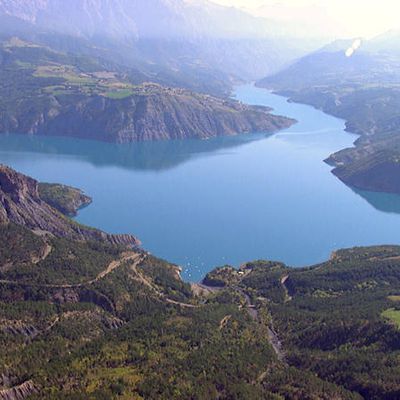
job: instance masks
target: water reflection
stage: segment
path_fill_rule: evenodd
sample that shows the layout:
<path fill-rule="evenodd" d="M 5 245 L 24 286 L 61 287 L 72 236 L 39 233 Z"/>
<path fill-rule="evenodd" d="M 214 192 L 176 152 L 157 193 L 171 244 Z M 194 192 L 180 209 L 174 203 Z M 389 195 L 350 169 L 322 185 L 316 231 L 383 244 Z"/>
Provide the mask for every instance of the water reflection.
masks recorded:
<path fill-rule="evenodd" d="M 360 190 L 355 188 L 351 188 L 355 193 L 364 199 L 377 210 L 387 213 L 400 214 L 400 206 L 399 195 L 390 193 L 373 192 Z"/>
<path fill-rule="evenodd" d="M 78 215 L 78 222 L 116 233 L 133 233 L 141 239 L 146 250 L 182 266 L 184 279 L 192 281 L 199 280 L 213 267 L 225 264 L 238 265 L 249 260 L 260 259 L 276 259 L 293 266 L 312 265 L 326 260 L 331 252 L 338 249 L 356 246 L 399 242 L 400 196 L 352 191 L 331 173 L 331 167 L 322 162 L 332 153 L 352 145 L 356 137 L 344 131 L 344 122 L 310 107 L 287 102 L 284 98 L 250 86 L 238 88 L 238 98 L 249 103 L 273 106 L 276 113 L 296 118 L 300 123 L 269 138 L 253 141 L 266 135 L 248 135 L 204 141 L 193 140 L 120 145 L 55 137 L 0 136 L 0 161 L 41 181 L 58 182 L 81 188 L 95 200 Z"/>
<path fill-rule="evenodd" d="M 237 147 L 266 136 L 265 134 L 258 134 L 229 137 L 221 137 L 208 140 L 194 140 L 196 139 L 136 143 L 128 144 L 118 144 L 60 137 L 52 137 L 17 135 L 0 135 L 0 150 L 5 156 L 10 153 L 28 153 L 45 154 L 49 157 L 71 157 L 85 161 L 99 167 L 114 166 L 130 170 L 143 170 L 156 171 L 170 169 L 195 157 L 209 155 L 221 150 Z"/>

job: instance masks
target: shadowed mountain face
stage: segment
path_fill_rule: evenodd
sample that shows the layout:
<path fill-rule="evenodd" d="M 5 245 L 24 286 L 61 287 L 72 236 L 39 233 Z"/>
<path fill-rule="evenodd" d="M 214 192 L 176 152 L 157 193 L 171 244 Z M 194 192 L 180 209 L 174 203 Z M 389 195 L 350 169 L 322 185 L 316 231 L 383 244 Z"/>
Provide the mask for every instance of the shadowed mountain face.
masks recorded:
<path fill-rule="evenodd" d="M 400 169 L 399 165 L 400 155 L 400 86 L 400 54 L 399 49 L 400 35 L 394 31 L 363 44 L 351 57 L 346 57 L 345 52 L 351 45 L 351 41 L 338 42 L 301 59 L 286 69 L 259 82 L 259 86 L 271 88 L 290 97 L 292 101 L 310 104 L 328 113 L 347 120 L 347 130 L 363 136 L 355 142 L 356 147 L 341 151 L 331 156 L 327 161 L 336 168 L 333 172 L 345 183 L 358 189 L 400 193 Z"/>

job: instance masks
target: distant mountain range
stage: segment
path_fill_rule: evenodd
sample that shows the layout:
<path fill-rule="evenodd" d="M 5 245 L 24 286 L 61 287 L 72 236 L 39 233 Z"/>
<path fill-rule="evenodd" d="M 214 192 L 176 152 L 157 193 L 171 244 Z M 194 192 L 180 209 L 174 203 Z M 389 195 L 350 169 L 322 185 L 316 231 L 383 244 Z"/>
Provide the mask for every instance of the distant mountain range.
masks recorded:
<path fill-rule="evenodd" d="M 191 39 L 201 37 L 225 37 L 230 38 L 237 36 L 265 37 L 266 34 L 270 35 L 275 27 L 268 26 L 260 19 L 258 20 L 234 8 L 227 8 L 205 1 L 165 0 L 72 0 L 68 2 L 61 0 L 0 0 L 0 12 L 3 16 L 7 16 L 28 22 L 37 27 L 54 31 L 87 37 L 102 36 L 145 38 L 178 38 Z"/>
<path fill-rule="evenodd" d="M 112 0 L 75 0 L 66 2 L 62 0 L 0 0 L 0 33 L 22 35 L 27 39 L 35 39 L 63 50 L 76 50 L 94 53 L 115 60 L 116 57 L 132 66 L 138 66 L 143 69 L 155 70 L 155 64 L 170 71 L 187 68 L 206 67 L 243 79 L 255 79 L 277 70 L 284 65 L 314 48 L 310 43 L 288 36 L 283 25 L 263 18 L 257 18 L 232 7 L 222 7 L 207 1 L 163 0 Z"/>
<path fill-rule="evenodd" d="M 352 46 L 353 40 L 336 42 L 300 59 L 279 73 L 271 75 L 258 82 L 258 86 L 267 87 L 287 96 L 293 101 L 310 104 L 328 113 L 347 120 L 347 130 L 363 135 L 356 143 L 356 147 L 344 150 L 330 157 L 328 162 L 336 167 L 333 172 L 342 180 L 349 185 L 360 189 L 400 193 L 400 32 L 391 31 L 372 40 L 363 42 L 351 57 L 346 56 L 346 50 Z"/>

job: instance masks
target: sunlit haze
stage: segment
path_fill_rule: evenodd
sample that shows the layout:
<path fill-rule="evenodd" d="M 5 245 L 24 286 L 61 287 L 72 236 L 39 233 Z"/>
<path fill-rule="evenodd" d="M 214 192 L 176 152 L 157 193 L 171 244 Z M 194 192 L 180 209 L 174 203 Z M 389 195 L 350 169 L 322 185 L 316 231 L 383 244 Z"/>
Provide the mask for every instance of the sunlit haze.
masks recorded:
<path fill-rule="evenodd" d="M 400 3 L 395 0 L 283 0 L 212 0 L 220 4 L 248 9 L 253 13 L 257 15 L 268 16 L 269 12 L 272 18 L 285 20 L 290 19 L 291 14 L 295 15 L 298 21 L 301 14 L 304 22 L 310 21 L 315 25 L 315 18 L 319 17 L 321 9 L 325 11 L 327 15 L 338 27 L 338 33 L 344 36 L 349 35 L 369 37 L 382 33 L 391 29 L 395 29 L 400 27 L 398 16 L 400 13 Z M 301 11 L 302 9 L 308 11 L 305 16 Z M 323 29 L 323 23 L 320 28 Z"/>

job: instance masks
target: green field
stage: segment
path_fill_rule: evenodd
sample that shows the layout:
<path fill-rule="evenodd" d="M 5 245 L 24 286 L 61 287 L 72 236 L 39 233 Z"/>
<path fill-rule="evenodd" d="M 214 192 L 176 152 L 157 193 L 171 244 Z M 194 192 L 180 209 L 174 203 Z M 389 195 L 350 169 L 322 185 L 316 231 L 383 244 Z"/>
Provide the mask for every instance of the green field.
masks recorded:
<path fill-rule="evenodd" d="M 122 90 L 106 92 L 104 95 L 106 97 L 111 99 L 120 100 L 131 96 L 135 93 L 132 90 L 128 89 L 124 90 Z"/>
<path fill-rule="evenodd" d="M 382 314 L 383 317 L 389 320 L 393 323 L 399 328 L 400 328 L 400 310 L 397 310 L 392 308 L 384 311 Z"/>

